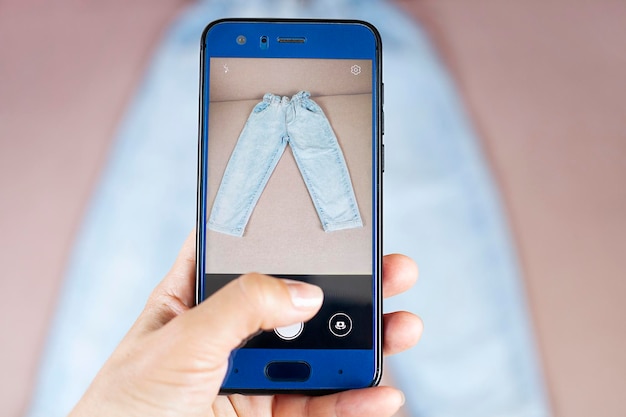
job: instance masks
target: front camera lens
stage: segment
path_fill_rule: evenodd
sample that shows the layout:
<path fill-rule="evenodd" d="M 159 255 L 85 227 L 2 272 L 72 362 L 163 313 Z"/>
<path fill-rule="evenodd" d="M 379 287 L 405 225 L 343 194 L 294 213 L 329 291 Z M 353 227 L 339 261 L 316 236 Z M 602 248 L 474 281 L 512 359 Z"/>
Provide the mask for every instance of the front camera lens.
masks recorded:
<path fill-rule="evenodd" d="M 267 50 L 269 46 L 269 40 L 267 36 L 261 36 L 260 41 L 260 49 L 265 50 Z"/>
<path fill-rule="evenodd" d="M 237 44 L 242 45 L 244 45 L 246 42 L 246 37 L 242 35 L 239 35 L 236 39 Z"/>

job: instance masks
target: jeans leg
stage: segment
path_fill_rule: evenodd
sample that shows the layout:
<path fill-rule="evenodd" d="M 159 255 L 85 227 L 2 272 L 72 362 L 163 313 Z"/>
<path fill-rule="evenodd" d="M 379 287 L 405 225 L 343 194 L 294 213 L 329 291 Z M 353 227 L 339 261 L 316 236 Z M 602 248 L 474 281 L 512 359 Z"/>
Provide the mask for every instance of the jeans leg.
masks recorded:
<path fill-rule="evenodd" d="M 255 106 L 242 131 L 225 170 L 223 177 L 214 202 L 208 223 L 209 229 L 219 232 L 239 237 L 243 236 L 245 228 L 251 214 L 275 167 L 283 153 L 287 143 L 285 136 L 285 113 L 280 98 L 269 93 L 264 96 L 264 100 Z"/>
<path fill-rule="evenodd" d="M 323 227 L 326 232 L 359 227 L 363 226 L 351 180 L 345 160 L 335 134 L 323 111 L 314 101 L 309 98 L 309 93 L 303 91 L 294 96 L 287 113 L 287 130 L 295 159 L 303 177 Z"/>

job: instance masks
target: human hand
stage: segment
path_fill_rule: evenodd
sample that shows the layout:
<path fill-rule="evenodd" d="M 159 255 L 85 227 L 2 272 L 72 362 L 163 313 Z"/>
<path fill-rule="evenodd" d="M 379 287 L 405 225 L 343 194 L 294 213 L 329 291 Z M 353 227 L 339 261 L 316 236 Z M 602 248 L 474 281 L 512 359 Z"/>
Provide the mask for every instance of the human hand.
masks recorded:
<path fill-rule="evenodd" d="M 71 413 L 69 417 L 126 416 L 178 416 L 233 416 L 242 417 L 255 416 L 296 417 L 331 416 L 344 417 L 391 416 L 404 402 L 404 395 L 394 388 L 381 386 L 316 397 L 300 395 L 250 396 L 237 395 L 219 396 L 218 392 L 226 372 L 231 351 L 260 329 L 266 330 L 310 319 L 321 307 L 323 296 L 320 288 L 309 284 L 278 279 L 258 274 L 246 274 L 233 281 L 199 305 L 194 307 L 195 281 L 195 233 L 191 232 L 173 267 L 152 293 L 141 315 L 98 374 L 90 387 Z M 387 355 L 402 351 L 416 344 L 423 328 L 419 317 L 407 312 L 396 312 L 384 315 L 383 351 Z M 403 255 L 388 255 L 383 258 L 383 296 L 390 297 L 411 288 L 417 277 L 417 268 L 413 261 Z"/>

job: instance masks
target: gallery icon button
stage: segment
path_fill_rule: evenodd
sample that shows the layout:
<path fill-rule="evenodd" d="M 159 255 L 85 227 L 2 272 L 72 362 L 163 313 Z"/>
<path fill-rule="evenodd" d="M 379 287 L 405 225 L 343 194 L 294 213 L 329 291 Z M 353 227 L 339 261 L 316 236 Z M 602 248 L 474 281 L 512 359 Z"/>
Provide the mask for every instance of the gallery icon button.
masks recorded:
<path fill-rule="evenodd" d="M 351 332 L 352 328 L 352 320 L 347 314 L 343 313 L 335 313 L 329 320 L 329 329 L 334 336 L 341 337 L 345 337 Z"/>

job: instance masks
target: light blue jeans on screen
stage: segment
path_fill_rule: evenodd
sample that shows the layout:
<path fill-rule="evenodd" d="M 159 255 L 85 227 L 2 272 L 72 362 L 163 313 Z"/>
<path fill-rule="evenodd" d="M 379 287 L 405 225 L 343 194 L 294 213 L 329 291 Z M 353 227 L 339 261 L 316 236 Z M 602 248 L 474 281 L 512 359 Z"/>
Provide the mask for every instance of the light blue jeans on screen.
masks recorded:
<path fill-rule="evenodd" d="M 239 237 L 243 236 L 246 225 L 257 202 L 285 149 L 289 143 L 325 232 L 359 227 L 363 225 L 346 163 L 334 132 L 322 110 L 310 97 L 310 92 L 302 91 L 290 98 L 278 96 L 270 93 L 265 94 L 263 100 L 254 107 L 242 131 L 226 168 L 211 211 L 208 226 L 212 230 Z"/>

